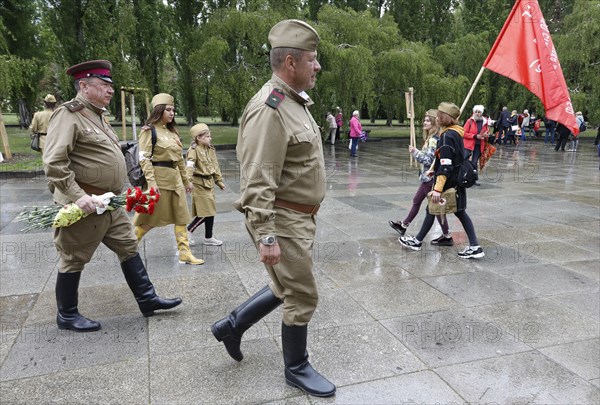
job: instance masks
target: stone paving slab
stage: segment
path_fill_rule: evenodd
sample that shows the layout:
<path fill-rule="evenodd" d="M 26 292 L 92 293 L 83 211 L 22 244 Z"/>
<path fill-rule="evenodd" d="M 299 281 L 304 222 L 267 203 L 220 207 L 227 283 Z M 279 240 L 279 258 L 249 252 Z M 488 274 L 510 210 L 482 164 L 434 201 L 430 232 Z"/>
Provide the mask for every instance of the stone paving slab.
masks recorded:
<path fill-rule="evenodd" d="M 594 404 L 600 401 L 598 389 L 588 382 L 537 352 L 522 353 L 440 368 L 435 371 L 469 403 L 524 404 L 528 403 L 545 404 Z"/>
<path fill-rule="evenodd" d="M 335 397 L 323 399 L 311 397 L 284 383 L 281 344 L 281 308 L 277 309 L 245 333 L 242 344 L 245 359 L 239 363 L 230 358 L 208 327 L 269 282 L 243 224 L 243 216 L 230 206 L 238 197 L 239 181 L 234 150 L 218 150 L 227 190 L 217 190 L 216 237 L 226 242 L 221 247 L 203 246 L 203 226 L 194 233 L 193 253 L 207 262 L 201 266 L 178 265 L 173 227 L 155 228 L 143 238 L 139 252 L 160 295 L 183 297 L 184 305 L 149 318 L 142 317 L 113 253 L 101 246 L 82 275 L 79 307 L 82 313 L 102 323 L 103 330 L 85 335 L 57 330 L 54 291 L 58 259 L 50 230 L 22 233 L 23 224 L 14 221 L 22 206 L 51 204 L 43 176 L 0 180 L 0 397 L 2 403 L 229 404 L 373 404 L 492 403 L 599 404 L 600 382 L 600 175 L 595 148 L 581 140 L 577 154 L 556 152 L 535 141 L 516 147 L 500 147 L 481 176 L 481 186 L 468 189 L 468 211 L 487 256 L 480 260 L 462 260 L 455 253 L 469 243 L 459 221 L 452 215 L 448 218 L 455 246 L 436 248 L 428 243 L 441 232 L 436 222 L 419 253 L 403 249 L 386 221 L 405 218 L 418 184 L 416 169 L 408 164 L 406 139 L 361 144 L 359 158 L 350 160 L 346 147 L 324 145 L 328 194 L 319 211 L 313 270 L 319 287 L 319 304 L 309 328 L 308 351 L 313 365 L 339 387 Z M 416 234 L 425 215 L 423 206 L 407 233 Z"/>

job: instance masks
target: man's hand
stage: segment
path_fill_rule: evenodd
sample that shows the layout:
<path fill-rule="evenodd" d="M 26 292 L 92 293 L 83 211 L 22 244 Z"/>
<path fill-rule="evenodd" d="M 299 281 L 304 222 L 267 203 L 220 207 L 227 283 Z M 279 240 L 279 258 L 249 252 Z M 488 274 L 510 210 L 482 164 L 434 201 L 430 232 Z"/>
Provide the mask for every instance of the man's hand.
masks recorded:
<path fill-rule="evenodd" d="M 259 243 L 259 247 L 260 261 L 268 265 L 272 266 L 280 262 L 281 251 L 278 242 L 275 242 L 273 245 L 269 246 Z"/>
<path fill-rule="evenodd" d="M 97 204 L 95 202 L 92 198 L 91 196 L 86 194 L 78 199 L 75 203 L 78 207 L 82 209 L 85 213 L 90 213 L 95 212 Z"/>
<path fill-rule="evenodd" d="M 194 186 L 193 185 L 190 181 L 185 187 L 185 189 L 187 193 L 191 193 L 193 189 Z"/>

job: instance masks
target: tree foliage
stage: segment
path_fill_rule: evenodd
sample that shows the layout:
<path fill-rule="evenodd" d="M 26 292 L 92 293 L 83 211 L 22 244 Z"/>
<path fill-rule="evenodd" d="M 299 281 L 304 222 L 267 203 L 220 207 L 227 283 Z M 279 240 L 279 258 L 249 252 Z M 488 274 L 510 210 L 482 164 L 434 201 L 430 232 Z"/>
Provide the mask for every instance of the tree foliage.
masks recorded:
<path fill-rule="evenodd" d="M 384 118 L 389 122 L 405 119 L 404 92 L 413 87 L 417 115 L 445 100 L 461 103 L 514 4 L 512 0 L 211 0 L 1 0 L 0 6 L 0 94 L 4 108 L 22 113 L 22 126 L 48 91 L 64 102 L 75 94 L 65 70 L 69 66 L 91 58 L 112 60 L 115 87 L 147 87 L 150 93 L 169 92 L 175 96 L 178 111 L 187 117 L 188 124 L 194 124 L 199 114 L 217 116 L 236 124 L 248 99 L 270 76 L 267 36 L 273 24 L 284 18 L 308 19 L 321 35 L 318 58 L 322 66 L 315 89 L 311 91 L 316 117 L 323 118 L 325 112 L 339 105 L 348 113 L 356 109 L 364 116 Z M 538 0 L 553 36 L 575 107 L 591 119 L 599 121 L 600 86 L 598 80 L 600 0 Z M 483 104 L 494 117 L 503 105 L 520 110 L 527 108 L 543 114 L 541 102 L 523 87 L 497 74 L 485 71 L 468 105 Z M 121 96 L 118 90 L 111 109 L 119 116 Z M 138 111 L 143 111 L 143 97 L 136 97 Z"/>

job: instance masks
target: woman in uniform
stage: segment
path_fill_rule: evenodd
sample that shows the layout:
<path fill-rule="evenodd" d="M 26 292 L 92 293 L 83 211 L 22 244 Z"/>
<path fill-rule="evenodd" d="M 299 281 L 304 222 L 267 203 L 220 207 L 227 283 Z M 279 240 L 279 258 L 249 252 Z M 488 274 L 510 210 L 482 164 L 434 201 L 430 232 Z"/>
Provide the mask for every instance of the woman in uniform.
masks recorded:
<path fill-rule="evenodd" d="M 186 193 L 192 192 L 193 186 L 186 171 L 185 164 L 182 153 L 183 149 L 175 123 L 175 110 L 173 97 L 165 93 L 159 93 L 152 98 L 152 105 L 153 109 L 146 125 L 154 126 L 156 133 L 156 144 L 152 145 L 152 136 L 150 127 L 145 127 L 141 133 L 139 139 L 140 165 L 144 173 L 147 183 L 147 188 L 155 188 L 160 194 L 160 198 L 152 215 L 148 214 L 136 213 L 133 222 L 138 242 L 152 228 L 173 224 L 179 253 L 179 263 L 199 265 L 205 262 L 193 256 L 190 250 L 186 224 L 191 221 L 186 198 Z"/>
<path fill-rule="evenodd" d="M 206 124 L 197 124 L 190 129 L 192 143 L 187 152 L 187 160 L 186 167 L 188 172 L 188 176 L 191 180 L 194 186 L 192 196 L 192 215 L 194 218 L 187 228 L 190 233 L 194 232 L 197 227 L 204 223 L 205 225 L 205 232 L 204 245 L 221 246 L 223 242 L 213 237 L 213 233 L 214 217 L 216 213 L 216 205 L 214 189 L 214 183 L 222 190 L 225 189 L 215 150 L 211 143 L 212 137 L 209 129 Z"/>

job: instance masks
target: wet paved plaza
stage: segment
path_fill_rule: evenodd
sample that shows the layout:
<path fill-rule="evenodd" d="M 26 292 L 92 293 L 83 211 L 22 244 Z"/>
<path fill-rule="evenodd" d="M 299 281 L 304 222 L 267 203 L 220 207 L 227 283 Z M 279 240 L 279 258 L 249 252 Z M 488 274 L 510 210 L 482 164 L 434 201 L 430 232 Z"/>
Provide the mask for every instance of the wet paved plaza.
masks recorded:
<path fill-rule="evenodd" d="M 43 177 L 1 180 L 0 361 L 0 398 L 3 404 L 21 403 L 226 404 L 284 403 L 395 404 L 595 404 L 600 403 L 600 213 L 599 160 L 591 139 L 581 140 L 577 153 L 557 152 L 537 141 L 515 147 L 501 146 L 482 175 L 481 186 L 468 189 L 468 211 L 487 256 L 479 260 L 461 260 L 455 253 L 469 242 L 456 217 L 449 218 L 456 246 L 435 248 L 428 243 L 441 232 L 436 224 L 418 253 L 403 249 L 386 221 L 404 219 L 418 185 L 417 170 L 409 164 L 406 139 L 361 143 L 358 158 L 350 158 L 347 147 L 324 145 L 328 193 L 318 214 L 318 229 L 313 256 L 320 295 L 319 305 L 309 329 L 308 349 L 313 365 L 339 387 L 336 396 L 326 399 L 311 398 L 284 383 L 280 335 L 281 310 L 277 310 L 247 332 L 242 345 L 245 359 L 237 364 L 211 335 L 209 326 L 267 283 L 267 275 L 244 228 L 242 215 L 230 207 L 239 192 L 239 173 L 233 149 L 217 151 L 228 189 L 216 191 L 218 206 L 214 234 L 226 243 L 220 247 L 196 245 L 191 250 L 207 262 L 202 266 L 178 265 L 172 226 L 150 231 L 141 244 L 141 253 L 159 295 L 183 297 L 181 307 L 150 318 L 142 317 L 112 252 L 102 246 L 84 272 L 80 289 L 80 312 L 102 323 L 102 331 L 85 334 L 57 330 L 54 290 L 58 261 L 50 230 L 25 234 L 14 218 L 23 206 L 52 204 Z M 416 234 L 424 215 L 424 206 L 407 233 Z M 195 234 L 198 241 L 204 236 L 202 226 Z"/>

